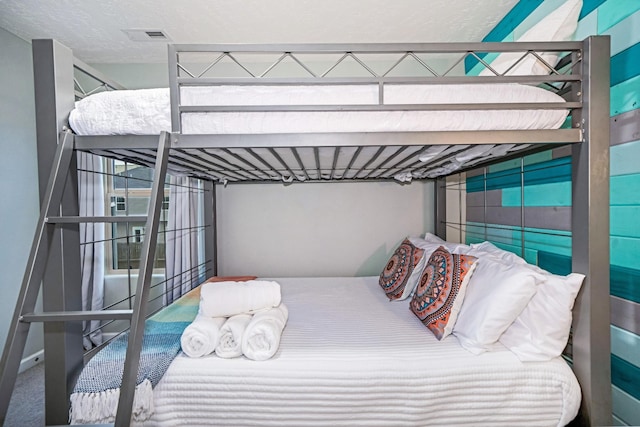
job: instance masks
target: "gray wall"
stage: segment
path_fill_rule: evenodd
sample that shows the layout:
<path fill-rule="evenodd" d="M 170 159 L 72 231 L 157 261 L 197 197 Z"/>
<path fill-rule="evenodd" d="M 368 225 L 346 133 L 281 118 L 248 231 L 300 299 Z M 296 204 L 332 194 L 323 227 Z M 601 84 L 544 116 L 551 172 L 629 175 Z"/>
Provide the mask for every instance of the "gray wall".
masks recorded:
<path fill-rule="evenodd" d="M 14 309 L 39 214 L 39 207 L 34 98 L 31 45 L 23 40 L 0 28 L 0 101 L 0 181 L 0 339 L 3 346 Z M 42 326 L 36 323 L 32 328 L 24 355 L 34 354 L 42 348 Z"/>
<path fill-rule="evenodd" d="M 418 236 L 426 231 L 433 231 L 433 184 L 416 182 L 404 186 L 393 182 L 379 183 L 357 183 L 295 184 L 288 186 L 277 184 L 251 185 L 232 185 L 217 189 L 219 246 L 219 267 L 221 275 L 252 275 L 272 277 L 343 276 L 379 275 L 395 247 L 408 235 Z"/>

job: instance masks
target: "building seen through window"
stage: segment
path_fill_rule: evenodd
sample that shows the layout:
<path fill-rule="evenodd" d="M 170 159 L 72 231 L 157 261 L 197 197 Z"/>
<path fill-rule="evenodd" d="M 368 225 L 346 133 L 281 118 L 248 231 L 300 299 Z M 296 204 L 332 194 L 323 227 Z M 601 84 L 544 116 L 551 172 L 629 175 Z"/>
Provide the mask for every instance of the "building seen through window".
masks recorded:
<path fill-rule="evenodd" d="M 108 215 L 117 216 L 147 216 L 153 177 L 153 169 L 117 160 L 107 160 L 108 164 L 109 176 L 107 187 L 107 203 Z M 139 269 L 142 249 L 146 233 L 144 220 L 143 222 L 116 223 L 108 224 L 107 234 L 111 236 L 108 252 L 110 256 L 108 269 L 113 270 Z M 166 187 L 160 220 L 154 268 L 164 269 L 166 256 L 164 232 L 167 224 L 169 200 L 168 190 Z"/>

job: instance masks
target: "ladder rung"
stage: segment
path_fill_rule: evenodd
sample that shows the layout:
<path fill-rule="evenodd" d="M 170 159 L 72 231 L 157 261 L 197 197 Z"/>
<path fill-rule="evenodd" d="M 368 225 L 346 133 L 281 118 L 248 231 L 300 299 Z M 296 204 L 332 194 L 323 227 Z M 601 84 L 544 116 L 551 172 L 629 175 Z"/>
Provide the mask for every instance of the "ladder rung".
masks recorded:
<path fill-rule="evenodd" d="M 45 218 L 45 222 L 50 223 L 108 223 L 131 222 L 147 222 L 147 216 L 143 215 L 137 215 L 135 216 L 53 216 Z"/>
<path fill-rule="evenodd" d="M 39 322 L 62 321 L 96 320 L 112 320 L 131 319 L 134 310 L 113 310 L 91 311 L 69 311 L 55 312 L 29 313 L 22 315 L 20 319 L 23 322 Z"/>

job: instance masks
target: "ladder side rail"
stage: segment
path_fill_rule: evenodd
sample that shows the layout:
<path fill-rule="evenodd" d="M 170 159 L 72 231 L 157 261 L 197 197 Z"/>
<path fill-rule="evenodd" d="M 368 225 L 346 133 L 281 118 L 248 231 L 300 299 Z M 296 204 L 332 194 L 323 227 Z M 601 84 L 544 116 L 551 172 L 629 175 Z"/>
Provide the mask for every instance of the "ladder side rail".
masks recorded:
<path fill-rule="evenodd" d="M 4 423 L 14 385 L 16 380 L 29 329 L 30 323 L 21 321 L 22 315 L 28 312 L 33 312 L 46 266 L 55 226 L 46 223 L 46 218 L 54 214 L 59 207 L 63 194 L 68 171 L 72 159 L 74 138 L 72 134 L 65 133 L 61 143 L 57 147 L 42 205 L 41 210 L 20 291 L 0 362 L 0 424 Z"/>
<path fill-rule="evenodd" d="M 145 326 L 146 311 L 153 270 L 164 189 L 168 161 L 168 157 L 171 144 L 169 132 L 161 132 L 159 141 L 149 208 L 149 214 L 146 225 L 146 237 L 143 243 L 141 258 L 141 265 L 143 269 L 139 273 L 127 348 L 117 412 L 115 421 L 115 425 L 125 427 L 130 425 L 141 351 Z"/>

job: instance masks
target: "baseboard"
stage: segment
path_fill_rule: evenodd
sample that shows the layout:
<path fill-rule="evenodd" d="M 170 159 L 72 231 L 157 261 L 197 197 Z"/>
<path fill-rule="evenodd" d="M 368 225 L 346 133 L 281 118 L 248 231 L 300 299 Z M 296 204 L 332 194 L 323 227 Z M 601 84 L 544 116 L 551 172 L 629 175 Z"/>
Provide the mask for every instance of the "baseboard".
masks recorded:
<path fill-rule="evenodd" d="M 21 360 L 18 373 L 21 373 L 30 368 L 36 365 L 44 360 L 44 350 L 41 350 Z"/>

